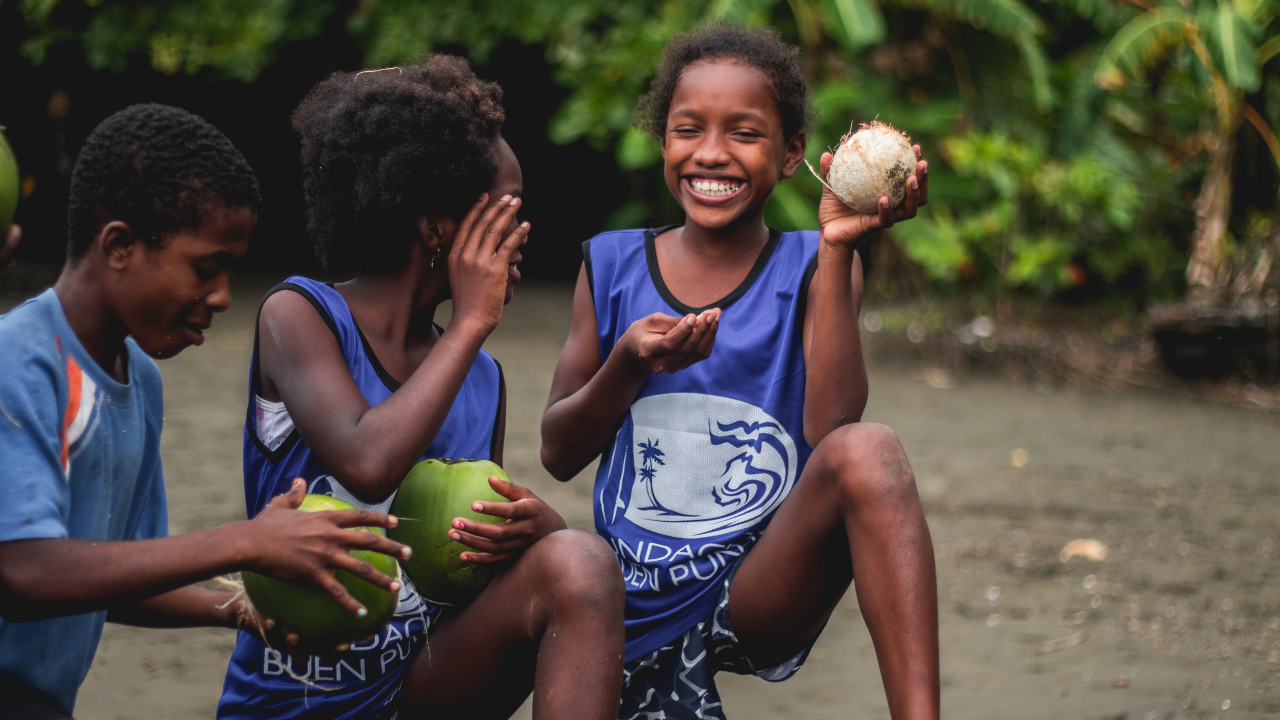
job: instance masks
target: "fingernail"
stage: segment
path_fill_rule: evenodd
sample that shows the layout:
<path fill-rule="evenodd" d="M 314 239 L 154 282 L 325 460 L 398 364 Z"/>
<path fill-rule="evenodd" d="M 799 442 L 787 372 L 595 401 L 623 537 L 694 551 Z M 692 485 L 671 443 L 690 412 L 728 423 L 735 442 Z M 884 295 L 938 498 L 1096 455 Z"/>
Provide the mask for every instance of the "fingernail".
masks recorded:
<path fill-rule="evenodd" d="M 402 548 L 401 554 L 403 558 L 408 559 L 412 556 L 412 551 L 410 547 L 406 546 Z"/>
<path fill-rule="evenodd" d="M 400 581 L 393 581 L 390 585 L 391 592 L 398 592 L 401 587 Z"/>
<path fill-rule="evenodd" d="M 263 624 L 266 629 L 271 629 L 275 627 L 276 623 L 273 619 L 266 619 Z"/>
<path fill-rule="evenodd" d="M 473 509 L 473 510 L 479 512 L 482 508 L 481 504 L 478 502 L 472 505 Z"/>
<path fill-rule="evenodd" d="M 521 224 L 522 227 L 527 230 L 531 227 L 530 223 L 526 221 Z"/>
<path fill-rule="evenodd" d="M 450 536 L 451 539 L 456 541 L 460 539 L 460 534 L 456 532 L 452 532 L 451 531 Z"/>
<path fill-rule="evenodd" d="M 398 518 L 393 515 L 388 515 L 389 524 L 394 527 L 398 524 Z"/>
<path fill-rule="evenodd" d="M 461 560 L 466 561 L 470 561 L 470 556 L 466 553 L 462 553 L 460 556 Z"/>
<path fill-rule="evenodd" d="M 464 523 L 459 519 L 455 519 L 454 527 L 460 530 L 464 528 Z M 473 505 L 473 509 L 475 509 L 474 507 Z"/>
<path fill-rule="evenodd" d="M 512 207 L 520 203 L 520 198 L 512 198 L 509 203 Z"/>
<path fill-rule="evenodd" d="M 350 644 L 345 644 L 334 647 L 337 652 L 347 652 L 350 648 Z"/>
<path fill-rule="evenodd" d="M 500 203 L 507 203 L 511 200 L 511 196 L 509 195 L 504 195 L 500 201 Z"/>
<path fill-rule="evenodd" d="M 356 614 L 362 618 L 367 616 L 368 612 L 366 608 L 360 607 Z"/>
<path fill-rule="evenodd" d="M 910 176 L 909 180 L 912 189 L 918 189 L 918 182 L 915 176 Z"/>

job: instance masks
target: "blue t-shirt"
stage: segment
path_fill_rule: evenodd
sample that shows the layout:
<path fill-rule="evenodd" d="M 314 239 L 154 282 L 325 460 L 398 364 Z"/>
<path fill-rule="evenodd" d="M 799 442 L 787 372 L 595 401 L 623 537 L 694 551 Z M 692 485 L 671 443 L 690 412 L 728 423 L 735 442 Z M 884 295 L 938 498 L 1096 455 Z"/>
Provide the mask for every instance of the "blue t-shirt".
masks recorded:
<path fill-rule="evenodd" d="M 744 282 L 726 297 L 704 308 L 687 307 L 672 296 L 658 271 L 654 238 L 666 229 L 605 232 L 584 245 L 585 265 L 594 303 L 602 363 L 633 322 L 655 313 L 678 316 L 722 308 L 715 346 L 709 358 L 676 373 L 652 375 L 641 388 L 613 442 L 601 459 L 593 490 L 595 529 L 610 543 L 622 566 L 627 591 L 625 617 L 628 662 L 645 656 L 688 631 L 712 611 L 728 568 L 750 548 L 794 485 L 812 451 L 802 435 L 805 374 L 801 334 L 808 285 L 816 266 L 817 232 L 773 232 Z"/>
<path fill-rule="evenodd" d="M 313 656 L 299 662 L 269 647 L 248 631 L 239 633 L 216 716 L 221 719 L 282 718 L 388 720 L 397 717 L 399 692 L 404 675 L 442 609 L 421 597 L 407 576 L 403 574 L 399 602 L 393 620 L 373 639 L 353 644 L 350 651 L 330 657 Z M 247 510 L 251 517 L 261 511 L 272 498 L 287 491 L 295 478 L 305 478 L 310 493 L 331 495 L 358 507 L 388 512 L 395 495 L 374 506 L 360 501 L 325 469 L 296 430 L 283 404 L 262 401 L 259 390 L 258 353 L 256 340 L 250 367 L 250 399 L 244 439 L 244 475 Z M 441 427 L 423 458 L 493 459 L 495 431 L 504 389 L 500 365 L 486 352 L 480 350 Z M 300 294 L 311 303 L 339 342 L 349 372 L 370 407 L 385 401 L 401 385 L 382 368 L 354 320 L 343 297 L 330 285 L 294 276 L 267 294 L 286 289 Z"/>
<path fill-rule="evenodd" d="M 128 384 L 116 382 L 89 356 L 66 321 L 60 301 L 52 289 L 0 316 L 0 469 L 0 542 L 44 538 L 66 538 L 91 541 L 120 541 L 165 537 L 168 531 L 167 504 L 159 450 L 163 411 L 162 383 L 157 367 L 130 338 L 126 340 Z M 94 657 L 107 612 L 97 612 L 26 622 L 0 621 L 0 674 L 33 686 L 69 714 L 73 709 L 77 693 Z"/>

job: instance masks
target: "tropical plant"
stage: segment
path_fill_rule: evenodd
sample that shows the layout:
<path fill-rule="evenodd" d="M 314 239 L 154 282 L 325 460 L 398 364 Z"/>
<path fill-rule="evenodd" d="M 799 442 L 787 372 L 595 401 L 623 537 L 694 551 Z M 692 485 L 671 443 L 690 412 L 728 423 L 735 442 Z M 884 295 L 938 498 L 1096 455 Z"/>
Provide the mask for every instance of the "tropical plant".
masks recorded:
<path fill-rule="evenodd" d="M 1277 9 L 1271 0 L 1197 0 L 1183 4 L 1155 4 L 1119 29 L 1104 50 L 1094 73 L 1097 85 L 1112 90 L 1122 89 L 1130 78 L 1145 78 L 1158 63 L 1176 67 L 1184 58 L 1170 57 L 1171 53 L 1189 53 L 1199 65 L 1189 76 L 1199 80 L 1205 94 L 1211 94 L 1216 111 L 1209 134 L 1209 165 L 1195 204 L 1196 226 L 1186 277 L 1190 299 L 1221 300 L 1232 275 L 1228 226 L 1232 209 L 1232 179 L 1236 156 L 1237 132 L 1242 119 L 1247 120 L 1265 140 L 1277 164 L 1280 164 L 1280 144 L 1263 116 L 1244 97 L 1259 90 L 1262 84 L 1262 67 L 1280 51 L 1280 35 L 1270 26 Z"/>

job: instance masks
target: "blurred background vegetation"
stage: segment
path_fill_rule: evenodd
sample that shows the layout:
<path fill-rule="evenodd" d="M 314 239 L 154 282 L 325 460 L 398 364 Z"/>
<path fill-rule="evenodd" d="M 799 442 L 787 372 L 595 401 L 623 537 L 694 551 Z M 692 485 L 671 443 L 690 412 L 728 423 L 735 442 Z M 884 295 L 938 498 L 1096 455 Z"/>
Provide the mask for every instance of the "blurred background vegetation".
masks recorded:
<path fill-rule="evenodd" d="M 1280 115 L 1279 35 L 1272 20 L 1280 5 L 1273 0 L 719 0 L 136 0 L 0 0 L 0 117 L 19 156 L 29 196 L 18 212 L 31 240 L 21 250 L 29 259 L 55 259 L 64 239 L 60 205 L 77 146 L 100 119 L 131 102 L 152 100 L 182 105 L 209 118 L 242 147 L 262 177 L 266 198 L 251 267 L 305 269 L 313 267 L 302 228 L 295 141 L 288 129 L 288 113 L 312 84 L 330 71 L 397 65 L 432 50 L 467 55 L 480 74 L 503 83 L 509 116 L 506 133 L 524 166 L 535 240 L 524 267 L 532 277 L 571 278 L 577 273 L 580 241 L 602 229 L 679 221 L 681 216 L 661 181 L 657 146 L 629 126 L 631 113 L 668 39 L 707 18 L 722 17 L 774 26 L 800 48 L 821 120 L 807 147 L 812 162 L 855 124 L 877 117 L 909 132 L 930 160 L 931 202 L 920 218 L 900 226 L 865 250 L 875 272 L 872 292 L 886 295 L 954 293 L 996 305 L 1017 297 L 1138 310 L 1154 300 L 1265 304 L 1276 283 L 1278 145 L 1272 127 Z M 770 224 L 786 229 L 816 227 L 817 180 L 803 172 L 777 188 L 767 212 Z"/>

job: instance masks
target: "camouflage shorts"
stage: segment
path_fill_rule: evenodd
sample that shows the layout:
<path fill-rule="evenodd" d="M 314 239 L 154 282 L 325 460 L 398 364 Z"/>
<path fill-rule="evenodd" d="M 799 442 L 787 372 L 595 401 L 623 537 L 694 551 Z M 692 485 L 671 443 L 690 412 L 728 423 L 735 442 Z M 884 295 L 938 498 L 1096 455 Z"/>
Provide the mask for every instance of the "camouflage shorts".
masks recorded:
<path fill-rule="evenodd" d="M 730 585 L 740 565 L 741 559 L 726 576 L 717 605 L 709 616 L 682 636 L 647 656 L 625 664 L 624 681 L 618 717 L 622 720 L 726 720 L 714 680 L 715 673 L 722 671 L 757 676 L 769 682 L 780 682 L 793 676 L 805 662 L 812 647 L 812 642 L 793 657 L 770 668 L 756 669 L 743 651 L 730 623 L 728 607 Z"/>

